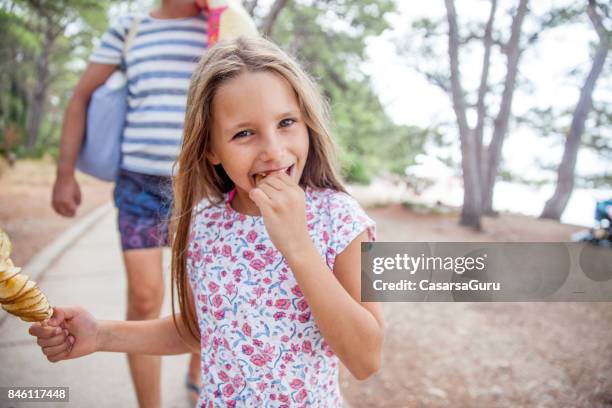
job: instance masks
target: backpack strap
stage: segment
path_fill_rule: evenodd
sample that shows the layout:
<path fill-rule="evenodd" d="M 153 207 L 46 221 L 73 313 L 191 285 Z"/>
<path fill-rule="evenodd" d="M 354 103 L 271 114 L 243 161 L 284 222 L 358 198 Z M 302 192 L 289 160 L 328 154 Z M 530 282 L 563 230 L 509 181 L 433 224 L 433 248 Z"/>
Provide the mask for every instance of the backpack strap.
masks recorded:
<path fill-rule="evenodd" d="M 137 33 L 139 24 L 142 18 L 141 16 L 135 16 L 131 23 L 125 38 L 123 49 L 123 63 L 125 66 L 125 62 L 130 47 Z"/>

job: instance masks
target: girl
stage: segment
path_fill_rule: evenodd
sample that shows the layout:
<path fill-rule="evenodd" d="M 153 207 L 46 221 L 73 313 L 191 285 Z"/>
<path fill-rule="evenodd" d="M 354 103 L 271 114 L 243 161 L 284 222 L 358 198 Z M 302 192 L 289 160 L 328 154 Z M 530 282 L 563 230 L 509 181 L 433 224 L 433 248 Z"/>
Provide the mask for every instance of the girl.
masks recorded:
<path fill-rule="evenodd" d="M 197 406 L 293 406 L 342 407 L 338 383 L 338 357 L 358 380 L 367 378 L 380 367 L 384 320 L 378 304 L 360 302 L 360 243 L 373 238 L 374 224 L 341 186 L 332 163 L 333 145 L 327 125 L 325 105 L 311 79 L 277 47 L 264 39 L 241 39 L 215 46 L 203 58 L 195 72 L 190 87 L 184 137 L 174 186 L 173 283 L 177 289 L 180 313 L 164 319 L 134 322 L 98 321 L 80 307 L 57 308 L 47 325 L 33 325 L 30 330 L 50 362 L 69 359 L 100 351 L 114 351 L 148 354 L 177 354 L 200 348 L 203 386 Z"/>

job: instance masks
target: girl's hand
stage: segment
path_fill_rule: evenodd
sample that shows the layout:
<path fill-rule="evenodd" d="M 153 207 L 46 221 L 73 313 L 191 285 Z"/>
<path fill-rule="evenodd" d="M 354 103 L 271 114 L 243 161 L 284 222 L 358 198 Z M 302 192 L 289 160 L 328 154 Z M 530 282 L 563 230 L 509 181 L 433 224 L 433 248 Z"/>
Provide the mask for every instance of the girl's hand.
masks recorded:
<path fill-rule="evenodd" d="M 312 243 L 309 235 L 306 221 L 305 200 L 305 194 L 301 187 L 296 184 L 285 172 L 270 174 L 259 183 L 257 187 L 249 191 L 249 196 L 261 211 L 266 229 L 274 245 L 285 257 L 294 250 Z"/>
<path fill-rule="evenodd" d="M 90 354 L 98 350 L 98 344 L 99 326 L 98 322 L 91 314 L 81 307 L 64 307 L 60 308 L 56 307 L 52 318 L 42 323 L 33 324 L 29 329 L 29 333 L 33 336 L 37 337 L 37 344 L 41 347 L 42 351 L 50 362 L 55 362 L 63 360 L 72 359 Z"/>

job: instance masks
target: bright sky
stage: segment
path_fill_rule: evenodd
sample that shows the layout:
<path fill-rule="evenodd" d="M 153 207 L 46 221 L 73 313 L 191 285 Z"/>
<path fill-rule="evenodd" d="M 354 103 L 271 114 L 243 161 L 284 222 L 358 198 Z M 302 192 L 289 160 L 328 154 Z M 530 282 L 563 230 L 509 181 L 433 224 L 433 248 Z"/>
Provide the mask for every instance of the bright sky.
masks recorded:
<path fill-rule="evenodd" d="M 397 123 L 418 125 L 426 127 L 441 121 L 454 121 L 454 115 L 448 96 L 409 67 L 408 59 L 397 54 L 395 42 L 404 37 L 413 22 L 421 17 L 446 18 L 443 0 L 429 2 L 398 1 L 398 13 L 388 17 L 393 28 L 368 42 L 369 63 L 365 64 L 364 70 L 372 76 L 376 90 L 391 116 Z M 558 108 L 572 107 L 577 102 L 581 80 L 567 78 L 567 72 L 580 65 L 586 72 L 590 66 L 589 43 L 596 40 L 595 32 L 583 23 L 544 32 L 537 46 L 525 53 L 521 61 L 520 70 L 534 85 L 534 94 L 515 92 L 513 110 L 518 114 L 537 105 L 541 107 L 554 106 Z M 510 169 L 526 177 L 541 177 L 542 172 L 534 163 L 538 160 L 554 164 L 559 162 L 562 152 L 562 143 L 554 137 L 544 138 L 525 128 L 514 128 L 504 144 L 504 157 Z M 455 3 L 460 23 L 475 19 L 485 22 L 489 12 L 489 2 L 481 0 L 460 0 Z M 581 151 L 578 162 L 578 171 L 582 174 L 612 172 L 612 163 L 605 163 L 598 156 L 587 151 Z M 462 54 L 462 68 L 465 85 L 477 86 L 481 68 L 481 56 Z M 612 90 L 601 80 L 594 95 L 594 99 L 612 101 Z M 541 13 L 550 8 L 553 2 L 549 0 L 531 1 L 532 12 Z M 500 1 L 497 11 L 498 20 L 504 17 L 504 5 L 509 1 Z M 446 58 L 446 43 L 442 42 L 441 54 Z M 558 6 L 571 2 L 556 0 L 553 5 Z M 505 69 L 493 74 L 499 78 L 505 74 Z M 526 143 L 531 149 L 525 149 Z M 447 63 L 446 59 L 440 62 Z"/>

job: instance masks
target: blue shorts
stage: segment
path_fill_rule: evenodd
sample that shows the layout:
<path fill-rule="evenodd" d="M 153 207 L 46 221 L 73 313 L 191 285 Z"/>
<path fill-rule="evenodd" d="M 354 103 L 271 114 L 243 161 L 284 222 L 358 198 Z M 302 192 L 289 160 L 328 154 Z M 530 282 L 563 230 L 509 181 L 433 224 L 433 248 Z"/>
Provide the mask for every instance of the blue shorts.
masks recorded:
<path fill-rule="evenodd" d="M 118 226 L 121 238 L 122 251 L 137 249 L 162 247 L 168 245 L 168 230 L 172 201 L 172 178 L 168 177 L 142 174 L 121 169 L 117 178 L 113 195 L 115 204 L 118 210 Z"/>

